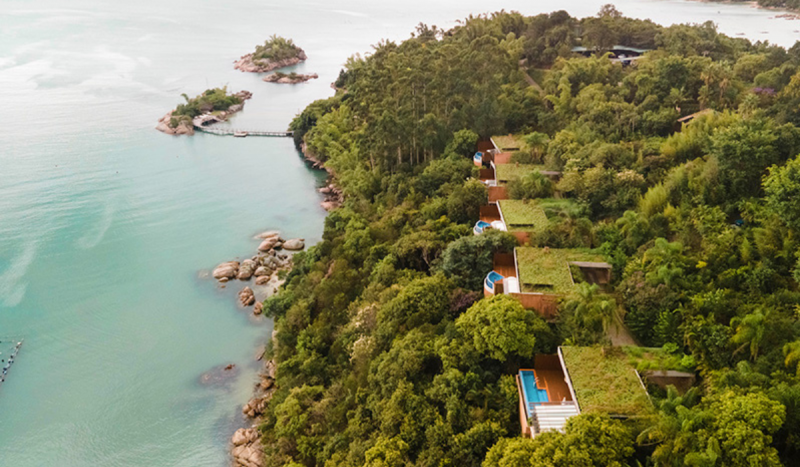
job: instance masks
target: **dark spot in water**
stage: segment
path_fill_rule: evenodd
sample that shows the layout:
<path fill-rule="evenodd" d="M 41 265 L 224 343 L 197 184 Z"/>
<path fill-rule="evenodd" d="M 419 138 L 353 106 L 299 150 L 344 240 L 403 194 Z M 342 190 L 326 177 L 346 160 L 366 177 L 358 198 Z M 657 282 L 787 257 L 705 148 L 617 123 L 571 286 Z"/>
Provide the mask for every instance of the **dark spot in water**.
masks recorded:
<path fill-rule="evenodd" d="M 229 387 L 236 379 L 240 373 L 239 368 L 234 364 L 226 364 L 215 367 L 204 373 L 197 379 L 201 386 L 217 387 Z"/>

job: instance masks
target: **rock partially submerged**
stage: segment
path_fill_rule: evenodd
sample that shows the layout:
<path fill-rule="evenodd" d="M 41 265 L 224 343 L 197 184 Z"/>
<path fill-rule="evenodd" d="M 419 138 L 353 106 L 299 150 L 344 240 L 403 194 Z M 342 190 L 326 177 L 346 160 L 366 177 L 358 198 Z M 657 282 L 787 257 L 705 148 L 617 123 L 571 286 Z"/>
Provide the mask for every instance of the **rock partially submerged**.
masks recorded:
<path fill-rule="evenodd" d="M 256 300 L 255 301 L 255 296 L 253 291 L 250 287 L 246 287 L 240 291 L 238 295 L 239 300 L 242 305 L 246 307 L 254 304 Z"/>
<path fill-rule="evenodd" d="M 182 121 L 174 128 L 170 126 L 174 110 L 171 110 L 160 119 L 159 120 L 156 129 L 164 133 L 172 135 L 193 135 L 195 131 L 193 125 L 185 121 Z"/>
<path fill-rule="evenodd" d="M 262 79 L 263 81 L 271 83 L 288 84 L 297 84 L 309 81 L 310 80 L 319 78 L 317 73 L 309 74 L 300 74 L 294 73 L 286 74 L 278 72 L 268 75 Z"/>
<path fill-rule="evenodd" d="M 283 243 L 283 249 L 294 251 L 303 250 L 305 247 L 304 239 L 298 238 L 288 240 Z"/>
<path fill-rule="evenodd" d="M 245 54 L 238 60 L 234 62 L 234 68 L 243 72 L 266 73 L 277 69 L 295 65 L 304 61 L 308 58 L 301 48 L 297 56 L 281 60 L 274 61 L 266 59 L 254 59 L 254 53 Z"/>
<path fill-rule="evenodd" d="M 201 375 L 198 380 L 201 385 L 223 385 L 227 384 L 238 376 L 239 372 L 238 367 L 234 364 L 228 364 L 215 367 Z"/>
<path fill-rule="evenodd" d="M 259 239 L 266 239 L 276 237 L 280 237 L 280 231 L 276 231 L 272 230 L 274 231 L 266 231 L 259 234 L 254 237 L 254 238 Z"/>
<path fill-rule="evenodd" d="M 275 248 L 280 241 L 280 237 L 271 237 L 263 240 L 261 244 L 259 245 L 258 250 L 261 252 L 267 252 Z"/>
<path fill-rule="evenodd" d="M 237 276 L 240 264 L 238 261 L 231 261 L 220 264 L 216 267 L 212 273 L 212 276 L 216 279 L 222 279 L 224 278 L 229 280 L 234 278 Z"/>

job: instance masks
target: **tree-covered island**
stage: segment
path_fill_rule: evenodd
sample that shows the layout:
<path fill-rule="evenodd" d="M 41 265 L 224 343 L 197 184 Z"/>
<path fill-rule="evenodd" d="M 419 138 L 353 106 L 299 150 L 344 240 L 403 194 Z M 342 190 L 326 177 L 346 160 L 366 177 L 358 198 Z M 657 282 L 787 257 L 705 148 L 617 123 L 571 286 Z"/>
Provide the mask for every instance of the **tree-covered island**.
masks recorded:
<path fill-rule="evenodd" d="M 234 68 L 246 72 L 253 72 L 262 73 L 271 71 L 277 69 L 295 65 L 307 59 L 306 53 L 291 40 L 273 34 L 263 45 L 257 45 L 254 52 L 244 55 L 234 63 Z"/>
<path fill-rule="evenodd" d="M 207 89 L 201 94 L 191 99 L 185 94 L 181 94 L 185 102 L 179 105 L 160 119 L 156 129 L 168 134 L 179 135 L 183 134 L 192 135 L 195 127 L 225 120 L 233 114 L 243 109 L 244 101 L 252 97 L 251 93 L 244 90 L 234 94 L 230 94 L 226 87 Z"/>
<path fill-rule="evenodd" d="M 281 291 L 263 303 L 264 313 L 275 319 L 275 331 L 266 356 L 268 370 L 255 403 L 258 428 L 238 430 L 232 442 L 237 465 L 514 467 L 521 466 L 792 466 L 800 461 L 800 128 L 800 44 L 789 49 L 719 34 L 713 24 L 663 26 L 627 18 L 608 5 L 596 16 L 578 19 L 562 11 L 530 17 L 506 12 L 468 18 L 448 32 L 421 24 L 408 41 L 378 43 L 370 56 L 350 58 L 336 83 L 336 96 L 310 104 L 291 124 L 297 144 L 328 168 L 345 202 L 327 216 L 322 242 L 298 255 Z M 563 355 L 573 386 L 580 410 L 558 431 L 545 431 L 526 415 L 521 370 L 542 371 L 539 356 Z M 509 207 L 522 231 L 478 226 Z M 490 273 L 517 274 L 507 262 L 519 264 L 519 291 L 501 291 Z M 555 298 L 553 314 L 523 303 L 526 289 Z M 658 374 L 685 376 L 681 390 L 657 385 Z M 582 274 L 583 268 L 606 268 L 605 284 Z"/>

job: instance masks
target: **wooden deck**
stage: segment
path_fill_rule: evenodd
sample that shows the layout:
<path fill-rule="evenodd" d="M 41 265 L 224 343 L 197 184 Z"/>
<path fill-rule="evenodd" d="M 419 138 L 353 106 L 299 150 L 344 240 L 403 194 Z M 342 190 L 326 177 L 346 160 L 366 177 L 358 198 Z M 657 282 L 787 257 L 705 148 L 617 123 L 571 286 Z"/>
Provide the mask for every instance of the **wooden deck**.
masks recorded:
<path fill-rule="evenodd" d="M 496 221 L 500 221 L 501 217 L 497 205 L 493 204 L 494 205 L 480 206 L 480 220 L 484 222 L 490 223 Z"/>
<path fill-rule="evenodd" d="M 534 374 L 537 382 L 537 386 L 547 391 L 549 401 L 554 402 L 571 401 L 572 398 L 563 373 L 559 368 L 559 370 L 539 369 L 534 369 Z"/>
<path fill-rule="evenodd" d="M 494 255 L 493 265 L 493 269 L 500 274 L 505 277 L 517 277 L 516 266 L 513 254 L 504 254 L 498 253 Z"/>

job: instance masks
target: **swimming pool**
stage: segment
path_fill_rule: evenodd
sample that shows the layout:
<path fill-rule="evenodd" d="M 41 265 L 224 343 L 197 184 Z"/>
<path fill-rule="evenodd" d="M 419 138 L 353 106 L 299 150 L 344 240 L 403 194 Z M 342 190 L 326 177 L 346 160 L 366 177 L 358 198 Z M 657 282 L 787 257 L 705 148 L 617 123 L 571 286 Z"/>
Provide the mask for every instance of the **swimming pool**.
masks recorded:
<path fill-rule="evenodd" d="M 538 388 L 534 372 L 531 370 L 520 370 L 519 375 L 522 387 L 528 419 L 532 416 L 532 407 L 538 403 L 549 402 L 549 399 L 546 390 Z"/>
<path fill-rule="evenodd" d="M 504 279 L 504 277 L 495 271 L 491 271 L 487 276 L 485 280 L 485 289 L 490 293 L 494 294 L 495 290 L 495 283 Z"/>
<path fill-rule="evenodd" d="M 475 225 L 473 231 L 476 235 L 482 234 L 485 229 L 485 228 L 490 227 L 491 224 L 488 223 L 483 221 L 478 221 Z"/>

